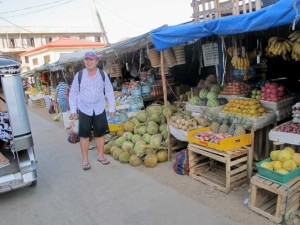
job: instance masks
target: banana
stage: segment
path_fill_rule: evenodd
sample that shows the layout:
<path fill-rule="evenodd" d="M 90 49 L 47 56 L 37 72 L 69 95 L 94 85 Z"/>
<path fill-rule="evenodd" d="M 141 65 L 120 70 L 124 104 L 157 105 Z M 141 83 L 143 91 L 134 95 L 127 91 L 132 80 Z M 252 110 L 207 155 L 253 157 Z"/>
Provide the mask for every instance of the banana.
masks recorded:
<path fill-rule="evenodd" d="M 293 47 L 293 45 L 289 40 L 285 40 L 283 43 L 285 46 L 288 52 L 291 52 Z"/>
<path fill-rule="evenodd" d="M 268 40 L 268 45 L 271 45 L 277 42 L 278 38 L 279 37 L 270 37 Z"/>
<path fill-rule="evenodd" d="M 288 38 L 289 40 L 293 42 L 297 40 L 299 38 L 300 34 L 300 32 L 299 31 L 295 31 L 289 35 Z"/>

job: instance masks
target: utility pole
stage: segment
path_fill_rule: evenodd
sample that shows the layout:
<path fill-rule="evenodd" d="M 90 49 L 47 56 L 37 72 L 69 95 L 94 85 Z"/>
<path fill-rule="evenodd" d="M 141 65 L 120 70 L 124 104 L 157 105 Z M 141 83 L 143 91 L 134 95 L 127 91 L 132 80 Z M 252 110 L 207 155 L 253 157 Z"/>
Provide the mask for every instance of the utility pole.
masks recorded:
<path fill-rule="evenodd" d="M 95 1 L 96 0 L 92 0 L 96 14 L 100 27 L 104 37 L 104 41 L 106 45 L 109 45 L 109 43 L 107 35 L 105 31 L 104 25 L 103 24 L 99 13 L 96 6 Z"/>

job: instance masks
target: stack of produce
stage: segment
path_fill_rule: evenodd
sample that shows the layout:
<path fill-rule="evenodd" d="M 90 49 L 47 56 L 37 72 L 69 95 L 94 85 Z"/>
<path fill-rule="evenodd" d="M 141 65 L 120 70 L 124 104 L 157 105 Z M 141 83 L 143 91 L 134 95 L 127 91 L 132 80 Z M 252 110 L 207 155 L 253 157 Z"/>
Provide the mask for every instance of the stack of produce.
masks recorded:
<path fill-rule="evenodd" d="M 27 91 L 30 95 L 34 95 L 39 93 L 39 91 L 35 88 L 28 88 Z"/>
<path fill-rule="evenodd" d="M 266 161 L 262 163 L 261 164 L 260 166 L 268 169 L 273 170 L 282 174 L 287 174 L 292 171 L 296 169 L 300 166 L 300 153 L 296 153 L 294 149 L 290 147 L 285 147 L 284 149 L 280 150 L 274 150 L 270 153 L 270 157 L 271 161 L 270 162 Z"/>
<path fill-rule="evenodd" d="M 255 90 L 252 90 L 251 94 L 252 92 L 251 98 L 254 99 L 260 100 L 261 98 L 261 94 L 262 94 L 261 90 L 253 89 Z"/>
<path fill-rule="evenodd" d="M 229 82 L 221 92 L 221 94 L 226 95 L 245 95 L 249 94 L 250 90 L 251 90 L 250 86 L 243 82 Z"/>
<path fill-rule="evenodd" d="M 292 54 L 291 52 L 292 59 L 294 59 L 296 61 L 300 61 L 300 31 L 298 30 L 299 31 L 295 31 L 289 35 L 289 39 L 292 43 Z"/>
<path fill-rule="evenodd" d="M 226 116 L 222 118 L 217 116 L 218 115 L 213 115 L 212 120 L 211 126 L 211 130 L 207 130 L 202 132 L 199 132 L 194 135 L 194 138 L 204 141 L 213 143 L 218 144 L 220 143 L 220 140 L 231 137 L 235 136 L 239 136 L 245 134 L 251 129 L 251 125 L 252 125 L 251 121 L 246 118 L 239 117 L 233 116 Z"/>
<path fill-rule="evenodd" d="M 234 68 L 240 70 L 248 70 L 250 65 L 250 63 L 249 59 L 247 55 L 244 57 L 242 57 L 235 55 L 232 58 L 231 63 Z"/>
<path fill-rule="evenodd" d="M 223 110 L 224 113 L 233 114 L 240 116 L 249 117 L 256 117 L 261 116 L 266 114 L 267 112 L 266 108 L 263 106 L 259 100 L 251 99 L 230 99 L 228 103 L 225 106 Z"/>
<path fill-rule="evenodd" d="M 191 98 L 190 97 L 189 103 L 193 105 L 203 106 L 212 107 L 218 107 L 218 106 L 226 104 L 228 102 L 227 99 L 223 98 L 218 98 L 221 88 L 218 84 L 215 84 L 210 87 L 212 88 L 204 88 L 200 90 L 199 95 L 200 96 L 195 96 Z"/>
<path fill-rule="evenodd" d="M 285 123 L 279 126 L 274 129 L 276 131 L 289 133 L 296 134 L 300 134 L 300 123 L 296 123 L 292 121 Z"/>
<path fill-rule="evenodd" d="M 177 113 L 173 116 L 171 118 L 171 124 L 174 128 L 183 130 L 188 132 L 194 130 L 199 129 L 203 127 L 207 127 L 211 124 L 210 123 L 209 119 L 202 115 L 196 115 L 192 116 L 190 112 L 185 111 L 183 112 Z"/>
<path fill-rule="evenodd" d="M 152 105 L 147 107 L 145 111 L 141 111 L 131 118 L 125 123 L 124 132 L 120 137 L 107 143 L 104 148 L 104 153 L 112 155 L 114 159 L 118 160 L 123 163 L 129 163 L 133 166 L 137 166 L 143 163 L 147 167 L 155 167 L 158 163 L 167 161 L 167 146 L 168 130 L 166 122 L 164 106 L 158 105 Z M 176 107 L 169 105 L 168 110 L 169 116 L 172 116 L 176 111 Z"/>
<path fill-rule="evenodd" d="M 266 55 L 267 57 L 271 57 L 282 56 L 283 59 L 286 60 L 290 60 L 290 53 L 293 49 L 293 43 L 289 40 L 279 37 L 270 37 L 268 40 L 268 45 L 265 50 L 266 51 Z"/>
<path fill-rule="evenodd" d="M 289 97 L 286 92 L 284 86 L 280 85 L 279 85 L 276 83 L 266 83 L 261 89 L 261 100 L 270 101 L 272 102 L 276 102 L 280 101 Z"/>

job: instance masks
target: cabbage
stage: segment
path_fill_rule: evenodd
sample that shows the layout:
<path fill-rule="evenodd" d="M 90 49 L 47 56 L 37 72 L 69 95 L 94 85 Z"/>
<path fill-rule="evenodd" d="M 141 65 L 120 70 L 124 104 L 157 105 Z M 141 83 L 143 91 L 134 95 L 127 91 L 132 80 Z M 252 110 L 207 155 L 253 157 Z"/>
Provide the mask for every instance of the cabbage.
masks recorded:
<path fill-rule="evenodd" d="M 159 130 L 161 134 L 164 130 L 168 130 L 167 125 L 168 124 L 163 124 L 161 126 L 160 124 Z"/>
<path fill-rule="evenodd" d="M 118 148 L 119 146 L 121 148 L 123 144 L 126 140 L 123 136 L 121 137 L 120 137 L 116 140 L 116 144 Z"/>
<path fill-rule="evenodd" d="M 129 132 L 133 132 L 135 125 L 136 124 L 132 121 L 127 121 L 124 126 L 124 130 Z"/>
<path fill-rule="evenodd" d="M 153 121 L 149 121 L 147 127 L 147 133 L 151 135 L 156 134 L 158 133 L 158 129 L 159 129 L 158 125 L 154 122 Z"/>
<path fill-rule="evenodd" d="M 140 157 L 141 157 L 145 155 L 145 151 L 147 147 L 146 143 L 144 141 L 140 140 L 135 144 L 134 150 L 135 154 L 136 155 Z"/>
<path fill-rule="evenodd" d="M 136 114 L 136 119 L 137 117 L 138 121 L 144 123 L 142 122 L 146 122 L 147 118 L 146 112 L 145 111 L 141 111 Z"/>
<path fill-rule="evenodd" d="M 150 142 L 150 146 L 155 148 L 156 147 L 160 147 L 162 142 L 162 135 L 160 134 L 156 134 L 152 136 L 151 137 Z"/>
<path fill-rule="evenodd" d="M 150 143 L 151 135 L 150 135 L 147 133 L 146 132 L 143 136 L 143 140 L 148 144 Z"/>
<path fill-rule="evenodd" d="M 122 146 L 122 150 L 125 151 L 129 152 L 130 150 L 134 148 L 134 144 L 133 143 L 129 141 L 125 141 Z"/>
<path fill-rule="evenodd" d="M 124 132 L 123 136 L 126 140 L 130 141 L 132 138 L 133 134 L 130 132 Z"/>
<path fill-rule="evenodd" d="M 146 167 L 152 168 L 156 166 L 157 164 L 157 162 L 158 160 L 156 155 L 152 153 L 148 153 L 145 157 L 144 159 L 144 163 Z"/>
<path fill-rule="evenodd" d="M 131 140 L 134 145 L 138 142 L 136 141 L 142 140 L 142 136 L 138 135 L 139 134 L 135 134 L 133 135 Z"/>

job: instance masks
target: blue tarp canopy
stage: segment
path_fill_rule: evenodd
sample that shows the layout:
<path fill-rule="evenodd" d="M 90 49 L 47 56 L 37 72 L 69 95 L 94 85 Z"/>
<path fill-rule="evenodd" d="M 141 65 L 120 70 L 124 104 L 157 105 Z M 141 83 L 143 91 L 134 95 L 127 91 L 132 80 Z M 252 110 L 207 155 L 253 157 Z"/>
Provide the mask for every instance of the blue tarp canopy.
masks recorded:
<path fill-rule="evenodd" d="M 284 25 L 292 23 L 296 19 L 297 9 L 300 14 L 300 0 L 280 0 L 279 2 L 254 12 L 234 16 L 230 16 L 197 23 L 171 26 L 165 27 L 151 32 L 151 37 L 154 45 L 157 50 L 162 50 L 187 42 L 213 35 L 219 35 L 219 36 L 232 34 L 236 34 L 255 31 L 264 30 L 272 27 Z"/>

